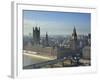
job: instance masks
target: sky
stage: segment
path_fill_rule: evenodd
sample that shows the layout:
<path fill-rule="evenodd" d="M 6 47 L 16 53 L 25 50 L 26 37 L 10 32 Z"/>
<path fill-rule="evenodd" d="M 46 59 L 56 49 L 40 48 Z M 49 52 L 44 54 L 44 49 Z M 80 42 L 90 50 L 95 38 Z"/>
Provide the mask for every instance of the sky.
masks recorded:
<path fill-rule="evenodd" d="M 23 25 L 24 29 L 24 35 L 29 35 L 30 33 L 32 34 L 33 32 L 32 31 L 33 27 L 38 26 L 36 27 L 40 27 L 40 33 L 41 35 L 45 35 L 47 31 L 48 35 L 71 35 L 73 31 L 74 26 L 75 27 L 78 35 L 79 34 L 80 35 L 81 34 L 85 35 L 83 34 L 87 34 L 91 32 L 91 14 L 89 13 L 83 13 L 67 12 L 62 12 L 46 11 L 40 11 L 28 10 L 24 10 L 23 13 L 23 21 L 24 27 Z"/>

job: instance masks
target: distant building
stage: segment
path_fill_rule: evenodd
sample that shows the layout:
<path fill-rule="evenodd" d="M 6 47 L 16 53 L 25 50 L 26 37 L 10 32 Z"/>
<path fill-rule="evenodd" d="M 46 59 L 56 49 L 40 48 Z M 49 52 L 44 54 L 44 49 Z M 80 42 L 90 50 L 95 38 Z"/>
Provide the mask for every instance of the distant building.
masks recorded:
<path fill-rule="evenodd" d="M 47 47 L 49 46 L 48 34 L 46 31 L 46 34 L 44 42 L 44 46 Z"/>
<path fill-rule="evenodd" d="M 70 48 L 73 50 L 77 50 L 78 46 L 77 34 L 76 29 L 75 27 L 74 27 L 72 35 L 72 39 L 70 41 Z"/>
<path fill-rule="evenodd" d="M 88 45 L 91 46 L 91 34 L 89 32 L 88 37 Z"/>
<path fill-rule="evenodd" d="M 33 27 L 33 44 L 35 45 L 39 45 L 40 43 L 40 26 L 39 29 L 36 25 L 36 27 Z"/>
<path fill-rule="evenodd" d="M 82 51 L 82 58 L 86 59 L 90 59 L 91 57 L 91 53 L 90 55 L 91 51 L 90 53 L 91 49 L 90 51 L 90 46 L 85 46 Z"/>
<path fill-rule="evenodd" d="M 82 46 L 82 43 L 79 44 L 79 42 L 77 38 L 77 34 L 75 26 L 73 30 L 72 36 L 68 43 L 68 46 L 66 47 L 62 46 L 64 47 L 58 47 L 57 51 L 58 53 L 57 54 L 57 58 L 61 58 L 71 56 L 71 57 L 79 55 L 80 57 L 81 55 L 81 49 L 80 51 L 79 46 Z"/>
<path fill-rule="evenodd" d="M 78 52 L 80 51 L 72 50 L 71 48 L 59 47 L 57 49 L 57 58 L 72 57 L 75 56 L 80 53 Z"/>

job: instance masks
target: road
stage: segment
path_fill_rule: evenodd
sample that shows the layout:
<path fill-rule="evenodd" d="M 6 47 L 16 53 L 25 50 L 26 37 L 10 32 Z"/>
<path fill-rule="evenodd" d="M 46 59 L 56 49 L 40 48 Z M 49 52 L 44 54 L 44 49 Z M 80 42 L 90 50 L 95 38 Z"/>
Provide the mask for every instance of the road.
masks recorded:
<path fill-rule="evenodd" d="M 25 66 L 38 63 L 51 60 L 53 60 L 57 57 L 50 56 L 46 56 L 37 54 L 36 52 L 30 51 L 23 51 L 23 66 Z"/>

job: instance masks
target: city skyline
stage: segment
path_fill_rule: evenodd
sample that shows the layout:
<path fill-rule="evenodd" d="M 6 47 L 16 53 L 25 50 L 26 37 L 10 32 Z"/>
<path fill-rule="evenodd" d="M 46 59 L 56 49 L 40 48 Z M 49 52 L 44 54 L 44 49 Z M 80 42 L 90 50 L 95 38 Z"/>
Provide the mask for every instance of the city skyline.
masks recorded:
<path fill-rule="evenodd" d="M 90 33 L 91 29 L 90 30 L 91 22 L 91 14 L 89 13 L 83 13 L 67 12 L 59 12 L 43 11 L 36 11 L 24 10 L 23 13 L 23 18 L 24 22 L 23 20 L 24 24 L 23 22 L 24 26 L 24 35 L 30 35 L 28 34 L 32 33 L 33 26 L 34 27 L 40 27 L 40 31 L 41 33 L 39 34 L 44 35 L 46 34 L 46 32 L 50 35 L 69 35 L 71 34 L 74 27 L 76 28 L 78 34 L 86 34 Z"/>

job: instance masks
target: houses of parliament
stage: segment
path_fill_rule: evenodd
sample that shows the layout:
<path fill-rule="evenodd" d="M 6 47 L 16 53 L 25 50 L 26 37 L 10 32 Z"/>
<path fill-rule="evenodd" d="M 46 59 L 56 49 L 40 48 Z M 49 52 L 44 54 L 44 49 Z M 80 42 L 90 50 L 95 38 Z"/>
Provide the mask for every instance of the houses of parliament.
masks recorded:
<path fill-rule="evenodd" d="M 36 52 L 41 55 L 55 56 L 57 58 L 62 58 L 66 56 L 72 56 L 77 54 L 78 52 L 79 55 L 83 55 L 82 54 L 83 51 L 82 51 L 85 46 L 88 46 L 88 43 L 87 40 L 88 42 L 87 38 L 83 40 L 78 40 L 78 37 L 77 32 L 75 26 L 74 27 L 71 37 L 71 38 L 68 43 L 66 43 L 62 45 L 61 45 L 63 42 L 62 43 L 58 41 L 58 44 L 55 44 L 57 40 L 56 40 L 51 44 L 48 33 L 46 32 L 45 36 L 42 38 L 41 37 L 41 31 L 40 27 L 34 26 L 36 27 L 33 27 L 32 33 L 33 31 L 32 35 L 33 33 L 32 38 L 32 45 L 30 46 L 25 46 L 25 50 L 28 50 Z M 85 57 L 90 58 L 90 52 L 88 51 L 90 51 L 90 47 L 88 47 L 89 50 L 87 51 L 88 55 L 87 53 Z M 53 41 L 55 38 L 54 36 Z"/>

